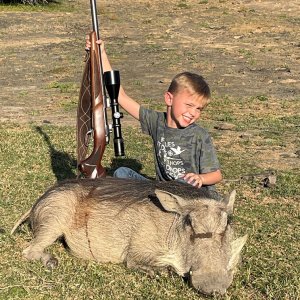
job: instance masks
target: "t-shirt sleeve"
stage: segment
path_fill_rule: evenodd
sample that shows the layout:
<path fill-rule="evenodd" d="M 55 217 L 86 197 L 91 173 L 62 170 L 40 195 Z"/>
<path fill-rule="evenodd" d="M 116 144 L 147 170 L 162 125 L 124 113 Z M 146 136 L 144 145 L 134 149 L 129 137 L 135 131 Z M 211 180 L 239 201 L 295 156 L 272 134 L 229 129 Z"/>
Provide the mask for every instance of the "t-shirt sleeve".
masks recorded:
<path fill-rule="evenodd" d="M 154 132 L 156 131 L 157 125 L 158 113 L 152 110 L 148 109 L 145 108 L 141 106 L 139 112 L 139 118 L 141 126 L 142 132 L 151 136 L 153 136 Z"/>
<path fill-rule="evenodd" d="M 209 134 L 207 133 L 203 136 L 200 153 L 200 173 L 207 173 L 219 170 L 220 169 L 220 165 L 217 156 L 212 140 Z"/>

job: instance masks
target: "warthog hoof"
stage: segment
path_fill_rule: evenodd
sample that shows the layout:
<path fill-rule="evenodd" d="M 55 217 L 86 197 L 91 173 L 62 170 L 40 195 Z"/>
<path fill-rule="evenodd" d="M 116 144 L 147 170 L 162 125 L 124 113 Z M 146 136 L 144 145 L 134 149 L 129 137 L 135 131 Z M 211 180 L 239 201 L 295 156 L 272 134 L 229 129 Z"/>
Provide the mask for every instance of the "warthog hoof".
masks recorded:
<path fill-rule="evenodd" d="M 51 259 L 47 261 L 45 266 L 49 269 L 53 269 L 57 267 L 58 265 L 58 261 L 57 259 L 53 257 L 52 259 L 51 257 Z"/>
<path fill-rule="evenodd" d="M 50 255 L 45 256 L 47 257 L 42 258 L 42 261 L 43 265 L 49 269 L 53 269 L 57 267 L 58 265 L 58 260 L 54 257 Z"/>

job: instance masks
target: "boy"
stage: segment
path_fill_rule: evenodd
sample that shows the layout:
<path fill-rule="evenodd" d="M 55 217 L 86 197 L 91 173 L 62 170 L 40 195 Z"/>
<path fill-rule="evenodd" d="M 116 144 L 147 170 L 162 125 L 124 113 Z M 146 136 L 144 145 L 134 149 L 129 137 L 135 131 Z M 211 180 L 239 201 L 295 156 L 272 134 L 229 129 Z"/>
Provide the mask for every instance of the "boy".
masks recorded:
<path fill-rule="evenodd" d="M 167 109 L 165 113 L 161 112 L 157 112 L 143 107 L 127 95 L 121 86 L 118 101 L 121 106 L 130 114 L 135 118 L 140 121 L 143 132 L 148 134 L 152 137 L 155 154 L 155 160 L 156 176 L 158 180 L 177 180 L 186 182 L 196 187 L 206 186 L 210 190 L 214 190 L 214 185 L 222 180 L 222 176 L 215 150 L 208 132 L 203 128 L 194 123 L 200 118 L 201 112 L 210 101 L 210 89 L 203 77 L 193 73 L 183 72 L 174 77 L 167 92 L 163 95 Z M 146 180 L 146 178 L 134 171 L 128 168 L 123 167 L 116 170 L 114 174 L 115 177 L 131 178 Z M 103 69 L 104 72 L 112 69 L 105 51 L 103 41 L 96 41 L 100 44 Z M 90 48 L 90 43 L 87 37 L 86 48 Z"/>

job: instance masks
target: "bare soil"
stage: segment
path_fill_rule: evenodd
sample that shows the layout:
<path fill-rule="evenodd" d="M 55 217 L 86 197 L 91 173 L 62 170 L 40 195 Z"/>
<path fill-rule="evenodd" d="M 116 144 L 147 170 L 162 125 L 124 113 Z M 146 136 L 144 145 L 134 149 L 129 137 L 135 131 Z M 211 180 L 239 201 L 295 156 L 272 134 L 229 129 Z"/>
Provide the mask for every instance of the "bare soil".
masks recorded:
<path fill-rule="evenodd" d="M 210 84 L 214 97 L 221 98 L 249 99 L 254 97 L 269 100 L 270 106 L 262 115 L 277 115 L 285 101 L 290 105 L 285 108 L 285 116 L 298 114 L 300 96 L 300 1 L 290 1 L 244 0 L 240 1 L 214 0 L 203 1 L 199 0 L 146 0 L 134 1 L 124 0 L 119 2 L 102 1 L 98 4 L 100 31 L 114 67 L 120 70 L 122 83 L 131 96 L 144 103 L 151 101 L 162 101 L 162 94 L 167 88 L 171 78 L 177 73 L 186 70 L 202 73 Z M 61 125 L 76 125 L 76 107 L 83 68 L 85 36 L 90 30 L 91 24 L 89 1 L 76 0 L 67 2 L 68 12 L 16 12 L 4 10 L 0 12 L 0 49 L 1 53 L 0 62 L 0 104 L 1 110 L 0 121 L 11 121 L 21 123 L 47 123 Z M 296 154 L 299 146 L 295 140 L 289 140 L 288 166 L 300 162 Z M 286 148 L 276 149 L 263 149 L 265 158 L 269 158 L 271 153 L 279 168 L 282 168 L 282 153 Z M 230 131 L 223 135 L 219 142 L 225 144 L 236 138 L 236 132 Z M 133 119 L 126 117 L 123 124 L 137 124 Z M 252 106 L 248 111 L 244 107 L 243 115 L 254 111 Z M 239 107 L 233 109 L 238 114 Z"/>
<path fill-rule="evenodd" d="M 162 100 L 162 94 L 170 80 L 176 73 L 185 70 L 197 71 L 206 77 L 215 95 L 222 96 L 242 97 L 265 96 L 283 100 L 287 98 L 299 100 L 300 82 L 300 35 L 299 31 L 300 19 L 300 3 L 296 1 L 218 1 L 214 0 L 202 1 L 198 0 L 176 1 L 130 1 L 126 0 L 116 3 L 109 1 L 99 1 L 98 5 L 101 34 L 107 45 L 108 51 L 112 53 L 111 59 L 114 66 L 121 70 L 122 82 L 132 96 L 138 99 L 149 99 Z M 69 115 L 61 104 L 70 100 L 69 96 L 75 102 L 83 68 L 85 34 L 90 31 L 91 23 L 89 1 L 78 0 L 70 2 L 70 12 L 0 12 L 1 57 L 0 61 L 1 79 L 0 101 L 1 109 L 1 120 L 26 121 L 38 122 L 44 119 L 54 123 L 67 124 L 74 122 L 74 109 Z M 60 89 L 48 88 L 54 82 L 73 82 L 78 89 L 67 94 L 60 92 Z"/>

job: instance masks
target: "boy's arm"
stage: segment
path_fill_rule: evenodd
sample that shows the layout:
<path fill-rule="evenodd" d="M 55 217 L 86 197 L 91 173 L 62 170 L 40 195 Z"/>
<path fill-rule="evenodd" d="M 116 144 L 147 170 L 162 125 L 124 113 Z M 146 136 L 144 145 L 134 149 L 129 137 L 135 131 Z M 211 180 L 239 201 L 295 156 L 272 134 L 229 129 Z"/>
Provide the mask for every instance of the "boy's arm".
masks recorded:
<path fill-rule="evenodd" d="M 221 181 L 222 179 L 222 175 L 220 170 L 217 170 L 212 172 L 200 174 L 190 173 L 185 174 L 183 178 L 187 183 L 191 184 L 196 187 L 200 188 L 203 185 L 212 185 L 217 183 Z"/>
<path fill-rule="evenodd" d="M 139 120 L 139 116 L 140 104 L 138 103 L 127 95 L 124 90 L 122 86 L 120 86 L 120 88 L 118 100 L 119 104 L 131 115 L 138 120 Z M 110 71 L 112 70 L 108 57 L 104 48 L 104 44 L 101 40 L 96 43 L 100 44 L 101 52 L 101 56 L 102 62 L 103 72 Z M 88 49 L 89 48 L 90 44 L 88 40 L 87 41 L 86 45 Z"/>

